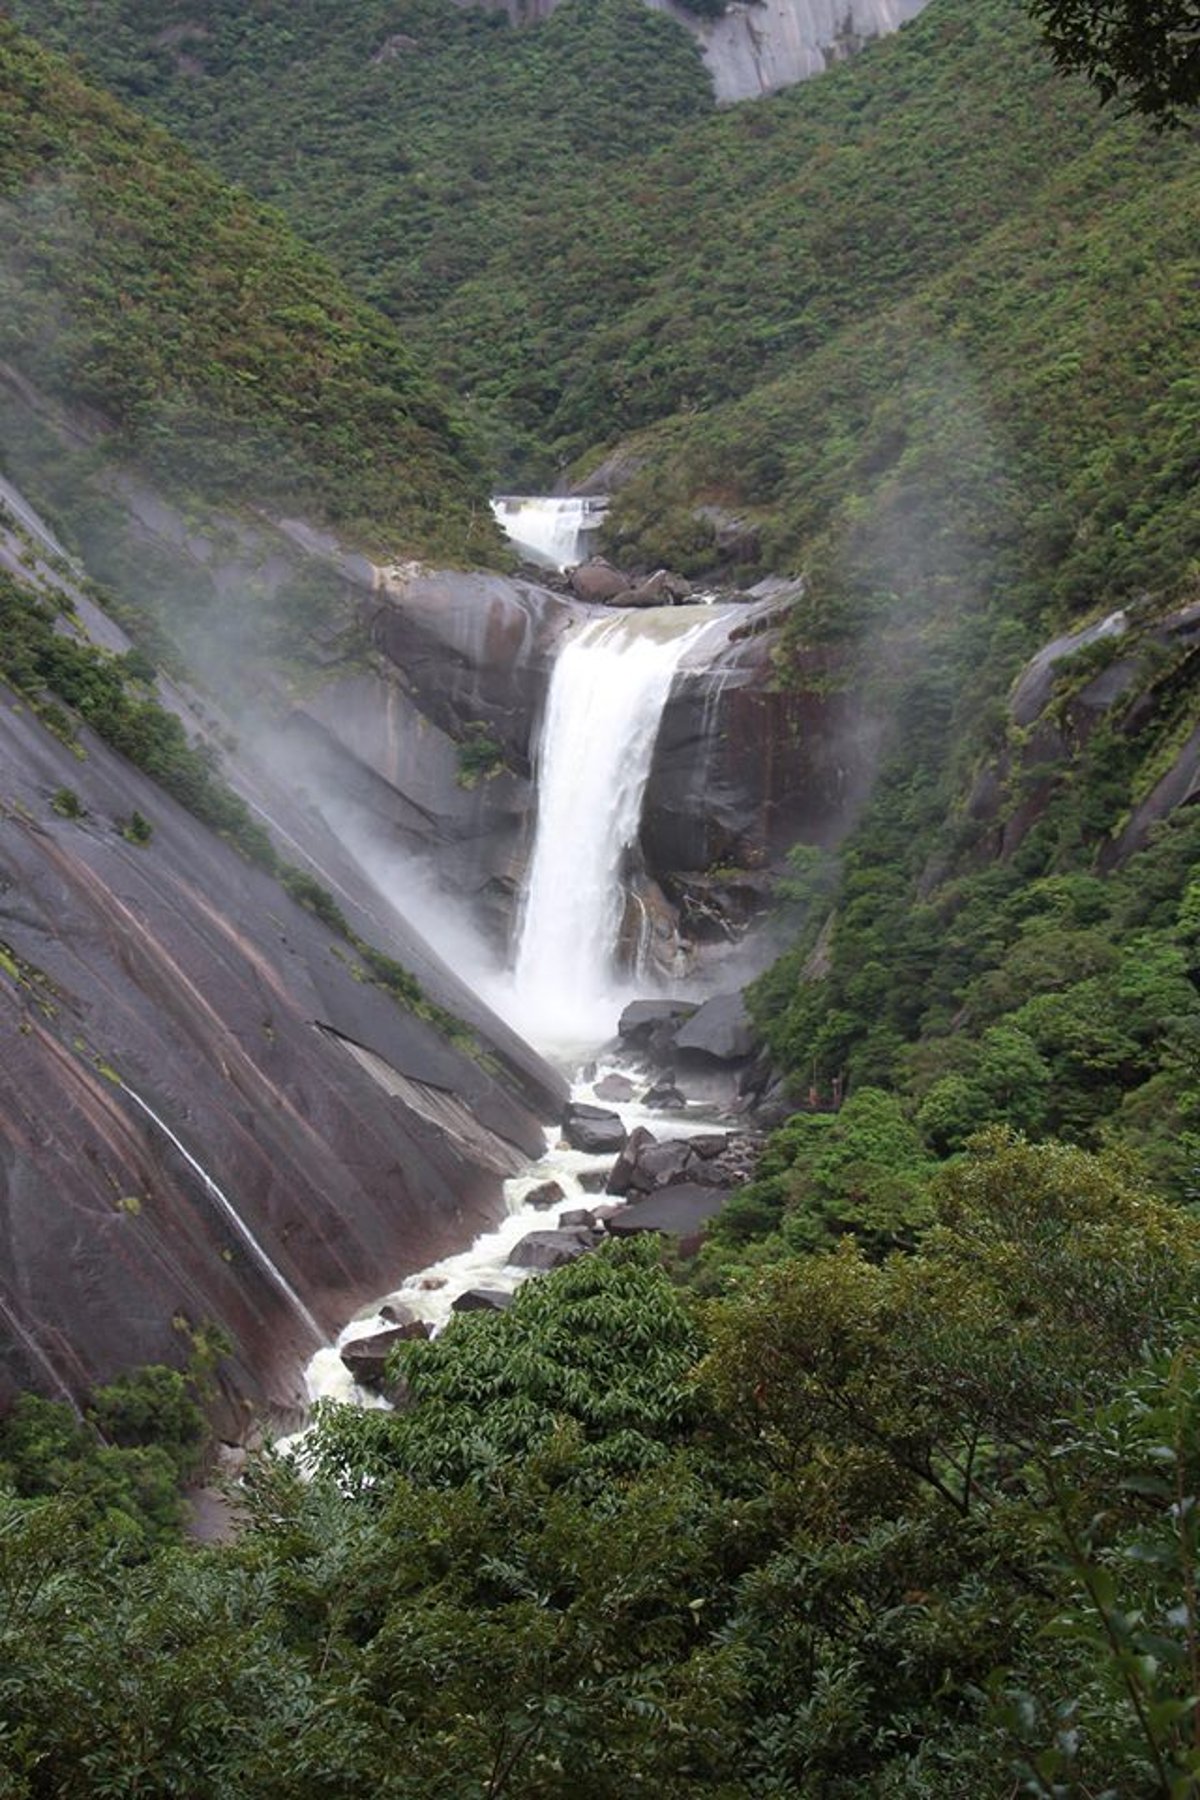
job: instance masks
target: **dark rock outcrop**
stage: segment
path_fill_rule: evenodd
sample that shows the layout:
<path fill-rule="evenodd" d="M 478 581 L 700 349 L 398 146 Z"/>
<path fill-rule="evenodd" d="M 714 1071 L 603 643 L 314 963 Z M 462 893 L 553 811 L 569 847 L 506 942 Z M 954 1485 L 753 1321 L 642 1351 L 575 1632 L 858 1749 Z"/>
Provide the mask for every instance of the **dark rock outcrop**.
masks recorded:
<path fill-rule="evenodd" d="M 513 1303 L 514 1295 L 507 1290 L 480 1288 L 474 1288 L 463 1291 L 452 1303 L 451 1310 L 456 1313 L 466 1313 L 478 1311 L 497 1312 L 507 1310 Z"/>
<path fill-rule="evenodd" d="M 581 1103 L 572 1103 L 563 1113 L 562 1126 L 564 1136 L 571 1147 L 589 1154 L 618 1154 L 626 1143 L 626 1128 L 618 1115 L 606 1109 Z"/>
<path fill-rule="evenodd" d="M 451 1312 L 507 1312 L 515 1297 L 502 1287 L 469 1287 L 457 1299 L 450 1301 Z"/>
<path fill-rule="evenodd" d="M 772 659 L 777 645 L 776 625 L 790 594 L 772 589 L 727 629 L 724 643 L 706 639 L 678 673 L 662 718 L 644 804 L 641 843 L 647 866 L 673 902 L 679 903 L 678 881 L 721 871 L 753 873 L 772 866 L 798 841 L 829 847 L 839 842 L 855 821 L 873 782 L 883 724 L 864 717 L 860 694 L 829 683 L 831 653 L 812 652 L 801 659 L 800 679 L 780 692 Z M 804 687 L 805 666 L 812 675 L 811 687 Z M 731 920 L 731 935 L 744 927 Z"/>
<path fill-rule="evenodd" d="M 1025 666 L 1009 695 L 1010 739 L 979 770 L 967 801 L 967 815 L 979 829 L 977 856 L 1010 859 L 1078 768 L 1099 726 L 1113 728 L 1127 741 L 1139 740 L 1154 777 L 1141 788 L 1118 834 L 1099 848 L 1100 868 L 1109 870 L 1145 846 L 1151 832 L 1177 808 L 1200 799 L 1200 729 L 1180 734 L 1180 725 L 1189 724 L 1188 698 L 1194 691 L 1200 646 L 1200 601 L 1157 615 L 1141 607 L 1115 613 L 1047 644 Z"/>
<path fill-rule="evenodd" d="M 746 1009 L 743 995 L 739 991 L 714 996 L 703 1004 L 675 1033 L 674 1044 L 679 1052 L 700 1054 L 722 1062 L 739 1061 L 753 1054 L 758 1039 Z"/>
<path fill-rule="evenodd" d="M 595 1237 L 591 1229 L 575 1227 L 567 1229 L 530 1232 L 517 1243 L 507 1259 L 509 1266 L 543 1272 L 555 1269 L 575 1260 L 595 1246 Z"/>

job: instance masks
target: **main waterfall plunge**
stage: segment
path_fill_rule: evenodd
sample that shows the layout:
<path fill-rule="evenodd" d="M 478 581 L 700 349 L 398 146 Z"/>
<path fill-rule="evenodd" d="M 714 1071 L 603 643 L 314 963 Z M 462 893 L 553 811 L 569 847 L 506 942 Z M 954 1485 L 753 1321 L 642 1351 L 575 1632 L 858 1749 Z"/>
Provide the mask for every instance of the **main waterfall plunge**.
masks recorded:
<path fill-rule="evenodd" d="M 504 981 L 486 983 L 486 1000 L 537 1048 L 575 1069 L 614 1037 L 621 1008 L 652 983 L 639 966 L 645 942 L 630 945 L 624 925 L 646 789 L 664 707 L 678 671 L 710 634 L 720 642 L 740 609 L 696 606 L 615 612 L 584 620 L 564 641 L 551 676 L 536 761 L 537 822 L 518 927 L 515 966 Z M 611 1159 L 564 1148 L 552 1128 L 543 1160 L 504 1184 L 508 1215 L 469 1248 L 411 1276 L 381 1302 L 440 1329 L 452 1316 L 456 1298 L 472 1287 L 510 1293 L 529 1273 L 509 1261 L 515 1245 L 530 1231 L 553 1229 L 560 1215 L 590 1203 L 586 1177 L 603 1179 Z M 383 1402 L 356 1386 L 341 1353 L 348 1343 L 391 1329 L 389 1315 L 375 1310 L 348 1324 L 335 1344 L 319 1351 L 306 1371 L 310 1396 L 376 1406 Z M 632 1103 L 618 1107 L 628 1127 L 648 1123 L 660 1138 L 720 1129 L 694 1112 L 657 1114 Z M 532 1207 L 528 1196 L 550 1182 L 561 1198 Z M 582 1100 L 596 1097 L 586 1084 L 574 1091 Z"/>
<path fill-rule="evenodd" d="M 706 607 L 685 607 L 638 613 L 622 612 L 588 621 L 562 648 L 552 675 L 537 762 L 537 824 L 519 931 L 514 977 L 513 1023 L 541 1049 L 586 1051 L 613 1036 L 622 1002 L 644 965 L 645 928 L 640 933 L 623 980 L 617 965 L 627 898 L 626 876 L 636 849 L 643 800 L 663 707 L 682 659 L 724 616 Z"/>

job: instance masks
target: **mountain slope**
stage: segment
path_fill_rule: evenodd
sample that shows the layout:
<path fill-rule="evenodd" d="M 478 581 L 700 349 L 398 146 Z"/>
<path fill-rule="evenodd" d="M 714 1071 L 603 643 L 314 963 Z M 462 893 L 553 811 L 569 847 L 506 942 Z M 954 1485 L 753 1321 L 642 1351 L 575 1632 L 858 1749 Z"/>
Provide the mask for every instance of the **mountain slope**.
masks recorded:
<path fill-rule="evenodd" d="M 328 268 L 258 205 L 203 173 L 169 138 L 87 84 L 68 66 L 0 22 L 0 194 L 5 239 L 0 271 L 0 355 L 39 388 L 83 415 L 118 453 L 138 460 L 146 473 L 199 497 L 304 509 L 351 532 L 367 528 L 381 548 L 457 557 L 494 553 L 495 545 L 463 426 L 391 328 L 348 294 Z"/>

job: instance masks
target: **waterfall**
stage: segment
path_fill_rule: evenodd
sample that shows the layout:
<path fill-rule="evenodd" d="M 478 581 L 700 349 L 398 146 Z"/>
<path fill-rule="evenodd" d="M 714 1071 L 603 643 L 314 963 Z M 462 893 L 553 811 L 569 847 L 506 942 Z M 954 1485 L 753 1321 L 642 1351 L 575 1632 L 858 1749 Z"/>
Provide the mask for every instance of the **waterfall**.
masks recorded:
<path fill-rule="evenodd" d="M 205 1189 L 250 1252 L 253 1259 L 287 1300 L 297 1315 L 316 1339 L 321 1340 L 327 1335 L 260 1242 L 244 1221 L 234 1204 L 202 1165 L 167 1124 L 139 1094 L 122 1082 L 121 1089 L 168 1140 L 201 1181 Z"/>
<path fill-rule="evenodd" d="M 528 496 L 496 496 L 491 503 L 493 512 L 502 529 L 527 560 L 560 571 L 574 566 L 589 556 L 608 506 L 607 496 L 589 496 L 560 498 Z"/>
<path fill-rule="evenodd" d="M 628 857 L 638 837 L 642 803 L 662 713 L 677 667 L 702 635 L 725 618 L 722 609 L 690 607 L 617 614 L 591 620 L 561 650 L 552 675 L 537 761 L 538 813 L 516 959 L 514 1021 L 536 1044 L 561 1048 L 593 1046 L 612 1036 L 625 994 L 614 963 L 626 897 L 623 880 Z"/>

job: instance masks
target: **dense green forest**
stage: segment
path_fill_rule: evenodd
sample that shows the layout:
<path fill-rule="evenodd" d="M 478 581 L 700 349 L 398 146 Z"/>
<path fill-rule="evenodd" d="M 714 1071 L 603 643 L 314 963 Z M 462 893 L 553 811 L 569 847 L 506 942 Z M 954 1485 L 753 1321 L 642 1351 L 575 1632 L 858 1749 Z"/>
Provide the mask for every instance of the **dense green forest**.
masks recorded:
<path fill-rule="evenodd" d="M 179 1542 L 176 1488 L 195 1471 L 198 1385 L 155 1373 L 96 1396 L 83 1417 L 28 1399 L 0 1427 L 0 1800 L 115 1796 L 618 1800 L 643 1792 L 740 1800 L 1188 1799 L 1200 1792 L 1200 1609 L 1195 1588 L 1200 1425 L 1195 1329 L 1200 1273 L 1200 811 L 1186 807 L 1128 835 L 1195 732 L 1200 185 L 1194 137 L 1159 138 L 1055 75 L 1017 0 L 936 0 L 914 25 L 813 85 L 717 116 L 683 34 L 632 5 L 568 5 L 537 32 L 426 0 L 323 9 L 21 0 L 11 8 L 243 182 L 254 202 L 229 192 L 55 60 L 2 27 L 5 352 L 54 392 L 98 410 L 131 456 L 220 498 L 260 472 L 363 541 L 462 555 L 490 541 L 470 516 L 483 465 L 433 377 L 453 383 L 493 466 L 532 479 L 620 444 L 640 469 L 619 497 L 612 544 L 631 561 L 727 575 L 804 571 L 777 679 L 811 666 L 891 721 L 872 799 L 839 856 L 800 851 L 781 899 L 794 947 L 755 987 L 754 1014 L 796 1104 L 845 1084 L 841 1111 L 797 1111 L 692 1260 L 615 1247 L 525 1287 L 507 1315 L 468 1317 L 398 1355 L 411 1403 L 399 1415 L 329 1413 L 311 1483 L 268 1457 L 251 1464 L 238 1542 L 211 1550 Z M 46 709 L 64 701 L 218 811 L 228 798 L 147 701 L 140 675 L 71 646 L 4 585 L 5 677 Z M 1065 656 L 1031 718 L 1011 706 L 1012 679 L 1048 636 L 1124 607 L 1128 625 Z M 343 271 L 357 299 L 260 204 L 264 196 Z M 741 520 L 737 568 L 719 568 L 716 520 Z"/>
<path fill-rule="evenodd" d="M 929 1187 L 930 1225 L 918 1253 L 877 1264 L 853 1248 L 792 1260 L 705 1306 L 670 1284 L 648 1246 L 596 1255 L 526 1287 L 508 1315 L 459 1319 L 440 1340 L 404 1352 L 412 1405 L 401 1416 L 333 1412 L 318 1439 L 319 1474 L 309 1483 L 267 1459 L 251 1468 L 242 1536 L 225 1550 L 162 1546 L 158 1464 L 124 1463 L 149 1436 L 187 1463 L 179 1390 L 151 1372 L 120 1407 L 100 1396 L 91 1452 L 62 1407 L 27 1401 L 0 1430 L 0 1792 L 9 1800 L 88 1800 L 96 1794 L 270 1798 L 377 1793 L 412 1800 L 518 1797 L 783 1796 L 1188 1796 L 1200 1770 L 1195 1743 L 1197 1372 L 1188 1338 L 1200 1274 L 1196 1220 L 1150 1195 L 1120 1162 L 992 1133 Z"/>
<path fill-rule="evenodd" d="M 350 294 L 330 269 L 264 208 L 203 172 L 178 146 L 0 20 L 0 204 L 4 245 L 0 268 L 0 354 L 46 394 L 66 404 L 97 438 L 176 492 L 228 503 L 287 504 L 391 551 L 462 557 L 496 552 L 468 431 L 392 328 Z"/>

